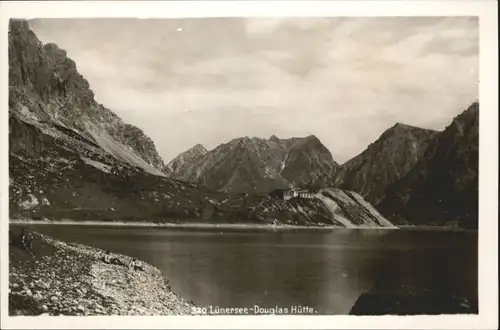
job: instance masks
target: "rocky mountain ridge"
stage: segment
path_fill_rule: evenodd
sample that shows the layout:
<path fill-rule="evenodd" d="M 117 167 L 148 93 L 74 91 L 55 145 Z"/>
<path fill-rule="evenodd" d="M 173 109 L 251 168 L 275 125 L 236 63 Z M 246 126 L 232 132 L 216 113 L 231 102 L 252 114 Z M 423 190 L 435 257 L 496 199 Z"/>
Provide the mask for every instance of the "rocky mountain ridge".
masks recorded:
<path fill-rule="evenodd" d="M 208 151 L 202 144 L 198 144 L 190 149 L 180 154 L 168 163 L 166 167 L 170 172 L 175 174 L 183 168 L 197 161 L 207 153 Z"/>
<path fill-rule="evenodd" d="M 302 138 L 280 139 L 273 135 L 268 139 L 243 137 L 234 139 L 217 147 L 210 151 L 200 154 L 193 158 L 191 150 L 180 155 L 170 163 L 173 170 L 179 159 L 192 160 L 183 162 L 172 171 L 172 177 L 180 180 L 199 183 L 211 189 L 233 193 L 268 192 L 276 188 L 285 188 L 305 186 L 314 182 L 323 177 L 333 175 L 339 166 L 333 159 L 328 149 L 313 135 Z"/>

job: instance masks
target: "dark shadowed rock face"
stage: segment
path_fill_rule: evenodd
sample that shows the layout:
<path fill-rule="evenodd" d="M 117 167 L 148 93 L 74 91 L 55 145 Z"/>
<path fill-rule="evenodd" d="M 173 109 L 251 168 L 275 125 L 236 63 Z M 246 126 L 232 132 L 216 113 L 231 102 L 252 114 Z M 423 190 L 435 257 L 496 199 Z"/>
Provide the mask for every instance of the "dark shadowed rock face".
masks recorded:
<path fill-rule="evenodd" d="M 398 293 L 390 292 L 369 292 L 361 295 L 351 309 L 349 314 L 352 315 L 435 315 L 446 314 L 478 314 L 478 306 L 472 303 L 465 298 L 456 296 L 430 292 L 402 292 Z"/>
<path fill-rule="evenodd" d="M 376 141 L 368 146 L 367 149 L 341 166 L 335 179 L 333 185 L 340 188 L 352 190 L 358 192 L 371 203 L 377 203 L 384 198 L 386 188 L 395 182 L 408 172 L 416 163 L 423 154 L 432 139 L 438 132 L 410 126 L 398 123 L 384 132 Z"/>
<path fill-rule="evenodd" d="M 333 159 L 327 148 L 314 136 L 303 138 L 280 139 L 273 135 L 270 139 L 250 138 L 246 137 L 234 139 L 200 156 L 192 157 L 192 162 L 185 162 L 173 171 L 173 176 L 181 180 L 200 183 L 212 189 L 234 193 L 247 192 L 268 192 L 276 188 L 287 188 L 293 186 L 299 187 L 308 185 L 316 181 L 321 177 L 335 173 L 338 165 Z M 184 157 L 184 153 L 171 162 L 176 162 L 179 157 Z M 193 154 L 189 150 L 187 154 Z"/>
<path fill-rule="evenodd" d="M 152 173 L 162 175 L 164 170 L 164 164 L 155 147 L 153 141 L 149 138 L 138 128 L 125 123 L 115 114 L 94 100 L 94 95 L 87 81 L 78 73 L 75 62 L 68 58 L 66 52 L 54 44 L 43 45 L 29 27 L 27 22 L 22 20 L 11 20 L 9 27 L 9 111 L 35 122 L 50 122 L 77 132 L 85 138 L 95 143 L 116 157 L 134 165 L 139 166 Z"/>
<path fill-rule="evenodd" d="M 465 111 L 454 119 L 450 125 L 442 132 L 432 139 L 424 155 L 410 171 L 398 181 L 387 189 L 386 197 L 379 203 L 378 207 L 385 216 L 399 223 L 445 225 L 450 224 L 473 228 L 477 228 L 478 210 L 478 161 L 479 139 L 479 103 L 474 103 Z"/>

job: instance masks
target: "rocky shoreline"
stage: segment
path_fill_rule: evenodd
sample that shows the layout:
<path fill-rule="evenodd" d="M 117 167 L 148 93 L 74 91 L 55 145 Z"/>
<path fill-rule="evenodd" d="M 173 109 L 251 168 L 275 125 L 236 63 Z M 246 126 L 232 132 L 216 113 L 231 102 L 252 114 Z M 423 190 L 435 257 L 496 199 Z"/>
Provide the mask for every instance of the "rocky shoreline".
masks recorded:
<path fill-rule="evenodd" d="M 348 228 L 336 225 L 317 224 L 303 225 L 281 224 L 238 223 L 213 223 L 191 222 L 172 222 L 156 223 L 152 221 L 139 222 L 131 221 L 127 222 L 119 221 L 83 221 L 61 220 L 22 220 L 10 219 L 10 225 L 18 226 L 41 225 L 89 226 L 118 227 L 143 227 L 166 228 L 201 229 L 233 229 L 272 230 L 325 230 L 338 229 L 361 230 L 396 230 L 400 228 L 396 227 L 362 227 Z"/>
<path fill-rule="evenodd" d="M 157 268 L 143 262 L 139 263 L 144 270 L 133 270 L 126 266 L 106 263 L 101 259 L 105 251 L 95 248 L 81 245 L 65 243 L 35 232 L 31 232 L 33 257 L 21 243 L 22 228 L 11 229 L 9 236 L 9 255 L 10 259 L 9 288 L 9 315 L 169 315 L 190 315 L 194 304 L 183 299 L 175 294 L 171 289 L 168 281 Z M 127 266 L 133 258 L 123 255 L 111 254 L 111 258 L 117 258 Z"/>

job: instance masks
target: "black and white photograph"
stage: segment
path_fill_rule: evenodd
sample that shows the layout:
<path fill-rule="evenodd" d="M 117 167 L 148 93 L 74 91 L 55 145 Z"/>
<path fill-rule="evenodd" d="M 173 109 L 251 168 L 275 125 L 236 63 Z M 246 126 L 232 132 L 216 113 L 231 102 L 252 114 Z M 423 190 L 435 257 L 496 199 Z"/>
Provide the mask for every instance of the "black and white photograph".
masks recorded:
<path fill-rule="evenodd" d="M 480 250 L 480 243 L 492 237 L 482 233 L 497 229 L 497 214 L 480 209 L 480 154 L 487 153 L 498 162 L 498 147 L 482 131 L 494 123 L 479 117 L 498 118 L 491 99 L 483 101 L 479 15 L 372 15 L 276 16 L 261 15 L 152 17 L 74 16 L 49 15 L 2 16 L 3 69 L 2 95 L 8 96 L 8 137 L 5 129 L 5 172 L 2 176 L 2 279 L 2 314 L 16 321 L 28 316 L 69 321 L 71 317 L 180 316 L 283 316 L 349 316 L 478 316 L 493 306 L 480 298 L 480 255 L 496 260 L 497 242 L 489 242 L 492 255 Z M 489 179 L 497 184 L 497 174 L 489 173 Z M 7 122 L 7 98 L 2 112 Z M 123 1 L 109 1 L 116 9 Z"/>

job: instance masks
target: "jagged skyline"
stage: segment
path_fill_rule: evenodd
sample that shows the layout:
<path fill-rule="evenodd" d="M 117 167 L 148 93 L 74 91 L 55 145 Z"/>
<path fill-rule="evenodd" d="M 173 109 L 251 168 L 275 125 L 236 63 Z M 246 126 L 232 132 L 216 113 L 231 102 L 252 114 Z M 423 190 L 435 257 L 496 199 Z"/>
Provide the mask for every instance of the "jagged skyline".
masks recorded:
<path fill-rule="evenodd" d="M 154 141 L 165 163 L 199 143 L 210 149 L 239 136 L 267 138 L 274 134 L 280 138 L 316 135 L 330 151 L 337 162 L 342 163 L 361 152 L 383 132 L 397 122 L 429 129 L 443 130 L 453 117 L 465 109 L 478 96 L 478 19 L 473 17 L 374 17 L 370 18 L 296 18 L 250 19 L 246 18 L 192 19 L 30 19 L 30 26 L 44 43 L 55 42 L 77 63 L 78 70 L 89 82 L 97 100 L 118 114 L 126 121 L 143 129 Z"/>

